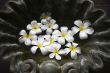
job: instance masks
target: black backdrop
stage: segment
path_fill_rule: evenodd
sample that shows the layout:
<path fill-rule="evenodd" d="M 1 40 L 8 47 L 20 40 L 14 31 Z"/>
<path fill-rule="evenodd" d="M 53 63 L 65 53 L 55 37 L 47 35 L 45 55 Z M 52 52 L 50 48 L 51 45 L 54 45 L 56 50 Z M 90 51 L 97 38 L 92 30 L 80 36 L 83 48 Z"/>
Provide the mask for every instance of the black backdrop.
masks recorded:
<path fill-rule="evenodd" d="M 110 0 L 92 0 L 95 2 L 95 6 L 96 8 L 100 8 L 104 10 L 105 10 L 106 13 L 108 18 L 110 18 Z M 94 71 L 90 70 L 90 73 L 110 73 L 110 59 L 108 60 L 104 60 L 104 65 L 103 69 L 98 70 Z M 9 70 L 9 63 L 7 62 L 3 62 L 0 58 L 0 73 L 11 73 Z M 9 0 L 0 0 L 0 10 L 3 9 L 4 9 L 4 7 L 5 3 Z"/>

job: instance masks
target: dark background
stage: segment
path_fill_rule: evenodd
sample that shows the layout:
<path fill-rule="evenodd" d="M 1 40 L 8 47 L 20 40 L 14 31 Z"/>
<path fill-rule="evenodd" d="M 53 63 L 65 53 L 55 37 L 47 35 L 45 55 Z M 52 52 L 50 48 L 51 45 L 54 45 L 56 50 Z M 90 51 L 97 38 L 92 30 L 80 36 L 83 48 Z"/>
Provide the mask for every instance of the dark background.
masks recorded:
<path fill-rule="evenodd" d="M 101 9 L 105 10 L 107 17 L 110 18 L 110 0 L 93 0 L 95 4 L 96 9 L 97 8 L 101 8 Z M 90 73 L 110 73 L 110 59 L 106 60 L 104 60 L 104 67 L 101 69 L 95 71 L 91 70 L 90 69 Z M 0 60 L 0 73 L 11 73 L 9 70 L 9 63 L 8 62 L 4 62 Z M 0 0 L 0 10 L 3 9 L 6 2 L 7 1 L 9 0 Z"/>

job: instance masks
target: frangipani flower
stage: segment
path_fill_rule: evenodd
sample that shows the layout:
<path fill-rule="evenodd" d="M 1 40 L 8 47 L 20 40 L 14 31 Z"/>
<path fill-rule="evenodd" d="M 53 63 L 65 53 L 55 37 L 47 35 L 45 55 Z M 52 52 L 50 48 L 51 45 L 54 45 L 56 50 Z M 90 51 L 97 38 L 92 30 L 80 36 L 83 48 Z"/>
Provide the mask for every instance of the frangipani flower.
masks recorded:
<path fill-rule="evenodd" d="M 62 27 L 60 28 L 61 32 L 59 30 L 55 30 L 52 34 L 60 38 L 57 39 L 59 40 L 57 41 L 61 44 L 65 44 L 65 40 L 69 42 L 71 42 L 75 39 L 73 37 L 68 30 L 68 28 L 66 27 Z"/>
<path fill-rule="evenodd" d="M 47 46 L 50 46 L 54 44 L 54 42 L 58 41 L 57 40 L 57 37 L 52 35 L 53 36 L 49 35 L 45 35 L 44 37 L 48 43 L 49 45 Z"/>
<path fill-rule="evenodd" d="M 41 49 L 40 50 L 43 55 L 45 55 L 49 52 L 48 51 L 46 47 L 47 43 L 41 35 L 40 37 L 39 35 L 38 40 L 31 41 L 33 42 L 31 43 L 35 46 L 31 47 L 31 51 L 34 55 L 36 53 L 37 49 Z"/>
<path fill-rule="evenodd" d="M 78 26 L 79 27 L 74 26 L 72 29 L 73 33 L 75 33 L 79 32 L 79 35 L 80 39 L 84 39 L 88 38 L 88 35 L 86 34 L 91 34 L 89 35 L 93 34 L 94 30 L 93 28 L 89 27 L 91 24 L 90 22 L 86 21 L 82 22 L 81 20 L 77 20 L 73 22 L 75 23 L 74 24 Z"/>
<path fill-rule="evenodd" d="M 41 16 L 41 23 L 44 24 L 48 24 L 46 23 L 52 19 L 50 16 L 50 13 L 43 13 Z"/>
<path fill-rule="evenodd" d="M 71 43 L 67 43 L 66 46 L 68 48 L 65 48 L 65 51 L 67 55 L 70 51 L 70 55 L 72 59 L 76 58 L 77 57 L 77 53 L 79 53 L 80 55 L 81 51 L 80 53 L 80 48 L 76 46 L 78 46 L 78 44 L 73 42 Z"/>
<path fill-rule="evenodd" d="M 53 19 L 52 19 L 49 21 L 44 25 L 43 24 L 42 28 L 44 31 L 45 29 L 47 34 L 51 34 L 53 29 L 58 29 L 58 24 L 55 23 L 57 22 Z"/>
<path fill-rule="evenodd" d="M 54 56 L 57 60 L 61 60 L 61 56 L 59 55 L 64 55 L 65 53 L 65 51 L 63 50 L 59 50 L 61 49 L 61 45 L 57 43 L 54 43 L 51 49 L 49 49 L 49 52 L 53 52 L 50 54 L 49 55 L 50 58 L 54 58 Z"/>
<path fill-rule="evenodd" d="M 31 41 L 34 40 L 38 39 L 37 38 L 37 36 L 32 34 L 31 35 L 30 31 L 28 35 L 25 30 L 21 30 L 19 34 L 20 35 L 22 36 L 19 38 L 19 40 L 22 44 L 24 41 L 25 45 L 31 45 Z"/>
<path fill-rule="evenodd" d="M 35 34 L 41 33 L 42 32 L 41 28 L 42 24 L 41 23 L 37 23 L 37 22 L 38 21 L 34 20 L 31 22 L 32 23 L 27 25 L 27 30 L 30 30 L 30 33 Z"/>

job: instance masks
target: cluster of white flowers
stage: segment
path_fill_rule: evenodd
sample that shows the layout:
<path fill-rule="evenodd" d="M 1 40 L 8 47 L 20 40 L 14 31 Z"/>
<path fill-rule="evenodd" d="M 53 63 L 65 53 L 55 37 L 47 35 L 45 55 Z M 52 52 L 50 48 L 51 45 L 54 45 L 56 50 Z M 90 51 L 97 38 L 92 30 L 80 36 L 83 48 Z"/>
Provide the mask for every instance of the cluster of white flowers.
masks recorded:
<path fill-rule="evenodd" d="M 93 34 L 94 30 L 93 28 L 89 27 L 91 25 L 90 22 L 86 21 L 82 22 L 83 21 L 79 20 L 74 21 L 75 26 L 72 27 L 70 31 L 67 26 L 63 26 L 59 28 L 58 24 L 56 24 L 56 21 L 49 16 L 44 15 L 41 19 L 41 22 L 39 23 L 35 20 L 34 20 L 29 24 L 28 24 L 26 29 L 30 32 L 28 33 L 27 34 L 26 30 L 21 30 L 19 34 L 20 36 L 19 40 L 22 44 L 23 43 L 28 46 L 33 46 L 30 49 L 30 50 L 34 55 L 38 49 L 39 50 L 40 50 L 43 55 L 49 54 L 49 57 L 52 58 L 56 58 L 57 60 L 61 60 L 61 55 L 67 55 L 69 54 L 72 59 L 76 58 L 78 53 L 79 55 L 81 52 L 81 50 L 79 46 L 78 48 L 78 44 L 74 42 L 74 38 L 75 34 L 79 34 L 79 38 L 82 39 L 86 39 L 88 38 L 88 34 Z"/>

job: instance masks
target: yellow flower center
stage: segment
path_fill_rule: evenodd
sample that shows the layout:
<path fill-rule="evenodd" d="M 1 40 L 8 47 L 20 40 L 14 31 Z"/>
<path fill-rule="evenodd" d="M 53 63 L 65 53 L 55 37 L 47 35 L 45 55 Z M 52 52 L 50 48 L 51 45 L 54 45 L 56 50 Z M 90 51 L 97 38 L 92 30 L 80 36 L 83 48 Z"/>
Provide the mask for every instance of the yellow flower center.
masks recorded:
<path fill-rule="evenodd" d="M 28 39 L 31 38 L 32 35 L 28 34 L 26 34 L 25 33 L 24 38 Z"/>
<path fill-rule="evenodd" d="M 50 45 L 54 43 L 54 39 L 51 38 L 50 41 Z"/>
<path fill-rule="evenodd" d="M 48 23 L 48 27 L 51 28 L 52 26 L 52 24 L 50 23 Z"/>
<path fill-rule="evenodd" d="M 72 45 L 72 46 L 69 47 L 70 51 L 73 52 L 77 49 Z"/>
<path fill-rule="evenodd" d="M 38 43 L 37 47 L 38 45 L 38 48 L 42 49 L 41 48 L 43 47 L 42 43 Z"/>
<path fill-rule="evenodd" d="M 54 51 L 55 54 L 58 54 L 58 50 L 56 48 Z"/>
<path fill-rule="evenodd" d="M 36 24 L 35 23 L 32 27 L 32 29 L 36 30 L 37 28 L 38 30 L 38 25 Z"/>
<path fill-rule="evenodd" d="M 83 31 L 84 30 L 84 26 L 81 25 L 80 27 L 80 31 Z"/>
<path fill-rule="evenodd" d="M 44 19 L 47 19 L 49 17 L 45 15 L 41 17 Z"/>
<path fill-rule="evenodd" d="M 63 38 L 66 37 L 66 33 L 64 32 L 63 31 L 61 35 Z"/>

